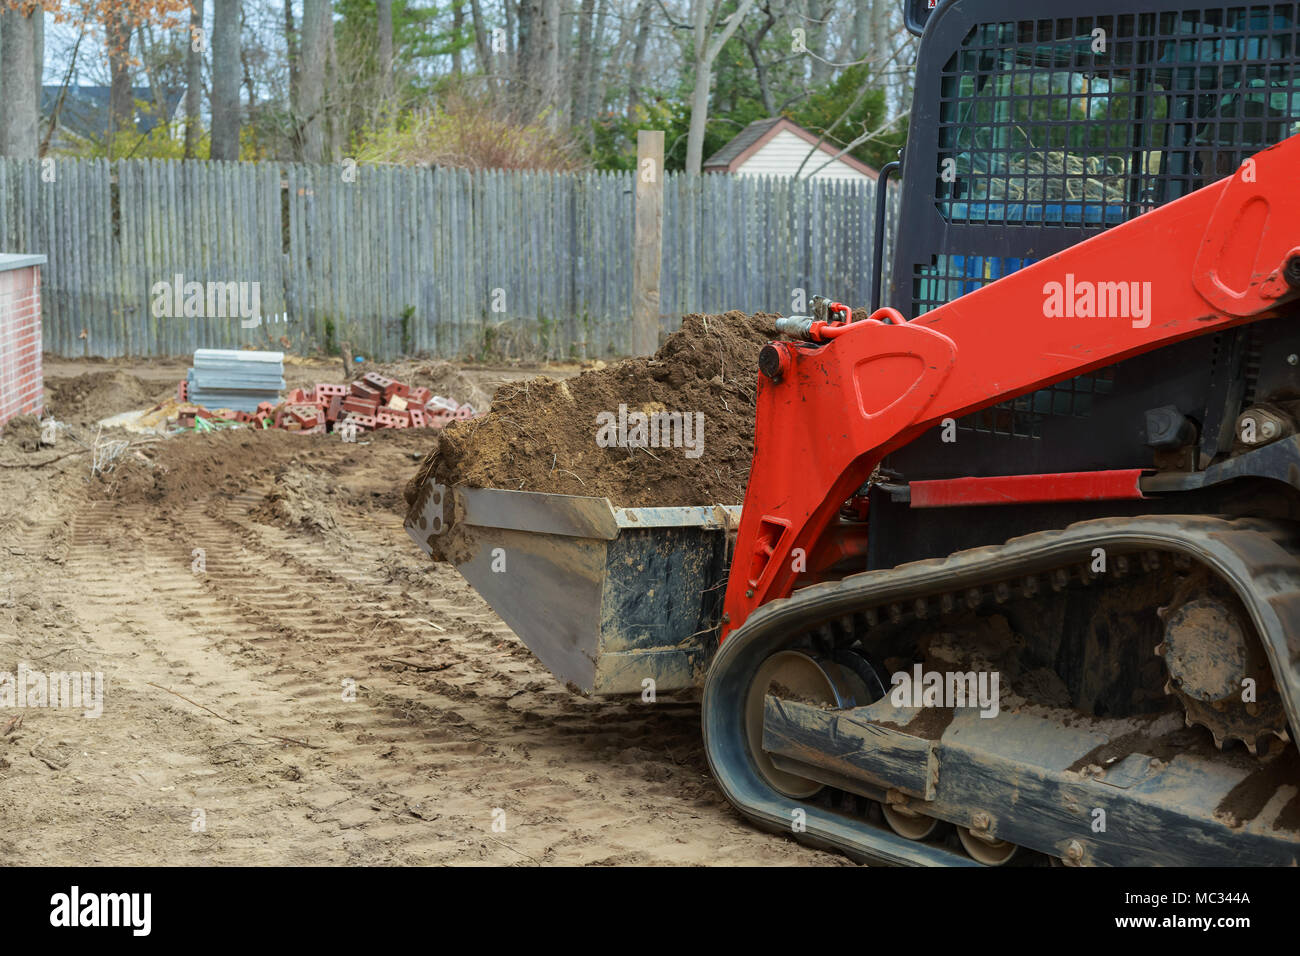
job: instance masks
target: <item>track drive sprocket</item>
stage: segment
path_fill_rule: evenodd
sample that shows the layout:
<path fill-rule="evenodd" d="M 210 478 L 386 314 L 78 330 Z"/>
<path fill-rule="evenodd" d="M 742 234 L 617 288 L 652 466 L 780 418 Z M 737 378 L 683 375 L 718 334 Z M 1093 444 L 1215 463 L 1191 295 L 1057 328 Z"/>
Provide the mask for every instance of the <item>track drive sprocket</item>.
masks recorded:
<path fill-rule="evenodd" d="M 1164 640 L 1154 649 L 1164 660 L 1168 674 L 1164 690 L 1182 701 L 1188 727 L 1200 725 L 1210 732 L 1218 749 L 1240 740 L 1252 754 L 1267 754 L 1274 739 L 1288 741 L 1287 718 L 1266 657 L 1239 600 L 1213 585 L 1201 568 L 1181 583 L 1171 603 L 1158 612 L 1164 623 Z"/>

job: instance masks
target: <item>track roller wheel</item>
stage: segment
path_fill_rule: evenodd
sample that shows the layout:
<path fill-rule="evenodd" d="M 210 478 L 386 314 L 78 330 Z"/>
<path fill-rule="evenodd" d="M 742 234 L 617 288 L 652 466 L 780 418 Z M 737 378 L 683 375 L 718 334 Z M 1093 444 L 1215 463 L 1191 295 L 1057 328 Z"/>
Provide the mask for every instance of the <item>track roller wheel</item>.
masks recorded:
<path fill-rule="evenodd" d="M 992 838 L 987 835 L 978 833 L 960 825 L 957 829 L 958 837 L 963 847 L 971 858 L 987 866 L 1000 866 L 1006 864 L 1015 857 L 1020 847 L 1012 843 Z"/>
<path fill-rule="evenodd" d="M 768 692 L 838 708 L 851 705 L 865 694 L 861 679 L 847 668 L 834 662 L 819 660 L 802 651 L 786 650 L 777 653 L 766 659 L 756 673 L 746 698 L 745 725 L 750 750 L 761 774 L 772 787 L 784 795 L 798 799 L 807 799 L 819 793 L 823 785 L 815 781 L 778 769 L 762 746 L 764 706 L 764 699 Z"/>
<path fill-rule="evenodd" d="M 942 821 L 934 818 L 918 814 L 905 814 L 886 804 L 881 804 L 883 815 L 886 822 L 893 831 L 904 838 L 914 840 L 925 840 L 933 836 L 940 827 Z"/>

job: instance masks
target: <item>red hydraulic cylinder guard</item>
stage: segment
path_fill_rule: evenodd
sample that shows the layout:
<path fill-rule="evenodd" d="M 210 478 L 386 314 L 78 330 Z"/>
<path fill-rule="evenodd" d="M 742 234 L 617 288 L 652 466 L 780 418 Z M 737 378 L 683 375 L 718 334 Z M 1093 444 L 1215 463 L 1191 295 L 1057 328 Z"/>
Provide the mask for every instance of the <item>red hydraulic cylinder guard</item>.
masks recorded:
<path fill-rule="evenodd" d="M 914 481 L 910 483 L 910 503 L 912 508 L 932 508 L 1075 501 L 1136 500 L 1144 497 L 1139 486 L 1142 469 L 1027 475 L 974 477 L 940 480 Z"/>

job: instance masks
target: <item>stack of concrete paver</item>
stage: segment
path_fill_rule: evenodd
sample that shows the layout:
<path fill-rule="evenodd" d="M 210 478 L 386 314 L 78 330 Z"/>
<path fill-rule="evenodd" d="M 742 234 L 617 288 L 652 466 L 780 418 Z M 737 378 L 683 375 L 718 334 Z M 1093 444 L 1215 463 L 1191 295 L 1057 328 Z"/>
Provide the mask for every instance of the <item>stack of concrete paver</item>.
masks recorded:
<path fill-rule="evenodd" d="M 286 384 L 283 377 L 283 353 L 241 350 L 200 349 L 195 351 L 192 366 L 187 373 L 185 399 L 193 404 L 207 408 L 224 408 L 247 413 L 255 412 L 260 404 L 277 401 Z"/>

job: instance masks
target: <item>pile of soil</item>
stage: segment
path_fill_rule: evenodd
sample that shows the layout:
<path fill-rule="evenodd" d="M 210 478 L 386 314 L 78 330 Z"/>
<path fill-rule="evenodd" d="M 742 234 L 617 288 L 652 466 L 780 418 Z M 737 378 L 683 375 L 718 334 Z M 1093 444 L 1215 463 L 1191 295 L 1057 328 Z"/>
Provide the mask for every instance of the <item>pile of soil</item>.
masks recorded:
<path fill-rule="evenodd" d="M 230 429 L 203 434 L 188 432 L 165 439 L 146 440 L 123 454 L 112 471 L 88 485 L 90 498 L 167 510 L 194 509 L 195 503 L 215 494 L 230 497 L 271 478 L 276 488 L 253 510 L 257 518 L 287 527 L 329 532 L 332 522 L 325 514 L 335 502 L 335 473 L 339 467 L 329 450 L 338 444 L 347 450 L 346 462 L 372 462 L 373 479 L 353 497 L 369 509 L 398 511 L 402 508 L 392 476 L 418 457 L 428 439 L 417 430 L 380 430 L 351 445 L 325 436 L 312 436 L 281 430 Z M 121 435 L 139 442 L 139 436 Z M 89 471 L 89 457 L 85 456 L 85 468 Z"/>
<path fill-rule="evenodd" d="M 245 428 L 202 435 L 183 435 L 134 448 L 120 459 L 113 470 L 90 487 L 90 497 L 116 500 L 122 503 L 144 503 L 153 506 L 185 508 L 212 492 L 238 493 L 252 481 L 274 469 L 277 463 L 302 448 L 309 438 L 293 433 L 274 429 L 256 432 Z"/>
<path fill-rule="evenodd" d="M 277 472 L 272 489 L 265 495 L 262 504 L 251 512 L 255 518 L 267 523 L 276 524 L 291 530 L 304 530 L 319 534 L 339 534 L 338 526 L 330 507 L 331 481 L 316 469 L 302 466 L 295 460 Z"/>
<path fill-rule="evenodd" d="M 689 315 L 652 358 L 635 358 L 586 372 L 566 381 L 538 378 L 499 387 L 487 416 L 450 425 L 440 435 L 406 492 L 411 503 L 419 486 L 430 477 L 442 484 L 604 497 L 623 507 L 741 504 L 752 459 L 757 386 L 757 356 L 763 345 L 775 338 L 774 315 L 732 312 L 721 315 Z M 635 447 L 635 441 L 604 447 L 597 440 L 602 424 L 638 412 L 648 415 L 665 412 L 703 415 L 703 438 L 696 447 Z"/>
<path fill-rule="evenodd" d="M 61 421 L 82 424 L 89 424 L 127 411 L 148 408 L 155 404 L 158 388 L 145 382 L 133 375 L 122 371 L 99 371 L 86 373 L 69 379 L 46 379 L 45 413 Z"/>
<path fill-rule="evenodd" d="M 41 446 L 41 425 L 36 415 L 20 415 L 0 425 L 0 449 L 7 449 L 29 453 L 37 451 Z M 2 452 L 0 457 L 4 457 Z"/>

